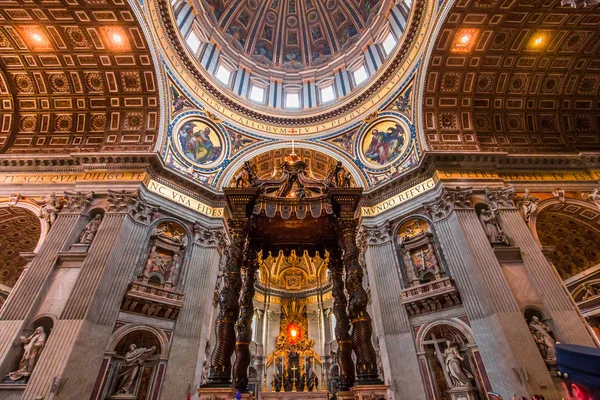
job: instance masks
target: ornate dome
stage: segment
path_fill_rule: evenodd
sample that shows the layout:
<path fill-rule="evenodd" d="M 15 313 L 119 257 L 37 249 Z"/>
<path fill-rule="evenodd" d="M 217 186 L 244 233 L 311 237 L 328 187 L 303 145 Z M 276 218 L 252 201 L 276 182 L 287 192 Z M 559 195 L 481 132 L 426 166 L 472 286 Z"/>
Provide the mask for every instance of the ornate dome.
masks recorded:
<path fill-rule="evenodd" d="M 378 17 L 378 11 L 385 0 L 307 0 L 303 1 L 295 0 L 286 1 L 276 0 L 200 0 L 208 17 L 220 33 L 212 36 L 218 40 L 225 39 L 229 45 L 261 65 L 291 71 L 297 71 L 327 63 L 349 51 L 363 36 L 372 36 L 370 26 Z"/>
<path fill-rule="evenodd" d="M 287 124 L 286 119 L 294 117 L 296 126 L 321 122 L 325 119 L 346 114 L 371 99 L 377 88 L 386 84 L 401 59 L 407 59 L 408 42 L 414 42 L 414 31 L 420 24 L 420 18 L 413 18 L 413 0 L 235 0 L 173 0 L 169 11 L 161 9 L 174 49 L 182 63 L 173 65 L 185 82 L 191 83 L 185 75 L 190 72 L 200 84 L 195 86 L 209 92 L 220 105 L 276 125 Z M 279 117 L 281 121 L 268 121 Z M 383 96 L 378 96 L 377 101 L 383 100 Z M 313 118 L 320 114 L 319 121 Z M 337 113 L 345 105 L 345 109 Z"/>

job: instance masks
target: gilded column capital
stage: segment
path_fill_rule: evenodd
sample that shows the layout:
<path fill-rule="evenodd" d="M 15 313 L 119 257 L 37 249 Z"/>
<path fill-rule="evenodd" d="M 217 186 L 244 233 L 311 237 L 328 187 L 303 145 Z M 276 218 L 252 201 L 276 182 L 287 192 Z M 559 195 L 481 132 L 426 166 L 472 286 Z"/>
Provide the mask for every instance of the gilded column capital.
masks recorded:
<path fill-rule="evenodd" d="M 364 225 L 360 227 L 357 236 L 357 243 L 360 249 L 362 250 L 371 245 L 381 245 L 392 241 L 391 225 L 389 221 L 387 221 L 380 225 L 370 226 L 364 226 Z"/>
<path fill-rule="evenodd" d="M 61 212 L 68 213 L 80 213 L 84 211 L 91 203 L 95 195 L 93 191 L 86 193 L 80 192 L 64 192 L 64 198 L 66 202 Z"/>
<path fill-rule="evenodd" d="M 150 223 L 154 218 L 155 214 L 159 211 L 159 207 L 141 198 L 139 194 L 134 194 L 131 198 L 128 207 L 128 212 L 131 217 L 136 221 L 141 223 L 146 224 Z"/>
<path fill-rule="evenodd" d="M 197 222 L 193 225 L 194 243 L 195 244 L 202 247 L 218 248 L 222 246 L 221 244 L 223 240 L 224 232 L 221 228 L 213 229 L 209 229 L 205 228 Z"/>
<path fill-rule="evenodd" d="M 515 196 L 515 191 L 514 186 L 510 186 L 491 188 L 485 186 L 484 190 L 487 200 L 491 207 L 495 209 L 514 209 L 516 208 L 514 200 Z"/>
<path fill-rule="evenodd" d="M 108 193 L 107 200 L 109 204 L 107 212 L 114 213 L 124 213 L 128 211 L 128 208 L 132 198 L 137 192 L 129 192 L 125 190 L 117 191 L 108 189 Z"/>
<path fill-rule="evenodd" d="M 473 191 L 471 187 L 462 188 L 460 187 L 452 188 L 444 187 L 436 200 L 424 204 L 425 213 L 426 211 L 434 221 L 446 218 L 452 211 L 460 209 L 472 209 L 472 197 Z"/>

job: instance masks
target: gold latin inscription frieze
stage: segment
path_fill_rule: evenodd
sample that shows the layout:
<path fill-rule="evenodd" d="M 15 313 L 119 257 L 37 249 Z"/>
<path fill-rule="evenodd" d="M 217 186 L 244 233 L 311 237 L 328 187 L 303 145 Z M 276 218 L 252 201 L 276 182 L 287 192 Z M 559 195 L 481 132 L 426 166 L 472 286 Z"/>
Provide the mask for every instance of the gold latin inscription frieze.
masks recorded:
<path fill-rule="evenodd" d="M 79 182 L 134 181 L 143 181 L 146 177 L 146 171 L 93 171 L 91 172 L 63 173 L 62 174 L 50 173 L 25 174 L 21 173 L 16 173 L 12 174 L 4 173 L 0 173 L 0 184 L 74 184 Z"/>
<path fill-rule="evenodd" d="M 540 182 L 547 181 L 594 181 L 600 179 L 600 171 L 554 171 L 550 172 L 546 171 L 534 172 L 495 172 L 472 170 L 474 171 L 437 171 L 436 174 L 440 180 L 463 179 L 497 179 L 509 182 L 530 181 L 536 181 Z"/>
<path fill-rule="evenodd" d="M 148 190 L 160 196 L 175 202 L 195 211 L 202 214 L 212 217 L 222 218 L 224 214 L 224 208 L 214 208 L 195 199 L 177 191 L 154 180 L 150 179 L 147 184 Z"/>
<path fill-rule="evenodd" d="M 361 213 L 363 217 L 367 217 L 374 216 L 398 206 L 414 198 L 435 188 L 435 180 L 432 178 L 411 187 L 396 195 L 372 207 L 362 207 Z"/>

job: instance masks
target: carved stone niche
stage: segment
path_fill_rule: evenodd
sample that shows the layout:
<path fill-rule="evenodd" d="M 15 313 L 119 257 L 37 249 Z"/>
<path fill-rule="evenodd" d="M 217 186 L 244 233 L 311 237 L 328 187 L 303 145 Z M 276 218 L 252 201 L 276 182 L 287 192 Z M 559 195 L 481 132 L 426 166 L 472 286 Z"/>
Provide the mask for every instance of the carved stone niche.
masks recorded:
<path fill-rule="evenodd" d="M 172 222 L 163 222 L 155 228 L 150 238 L 147 255 L 141 274 L 131 285 L 126 295 L 122 306 L 122 310 L 144 314 L 150 316 L 171 319 L 175 320 L 182 305 L 183 293 L 174 290 L 178 283 L 188 241 L 186 231 L 179 224 Z"/>
<path fill-rule="evenodd" d="M 429 282 L 442 279 L 445 275 L 438 256 L 433 234 L 428 224 L 423 220 L 415 218 L 407 221 L 403 223 L 398 232 L 398 243 L 404 266 L 404 270 L 408 287 L 417 286 Z"/>
<path fill-rule="evenodd" d="M 425 220 L 415 218 L 404 222 L 398 231 L 397 241 L 403 264 L 403 270 L 408 288 L 402 291 L 402 302 L 410 316 L 432 312 L 456 306 L 461 304 L 460 297 L 452 280 L 445 273 L 430 226 Z"/>

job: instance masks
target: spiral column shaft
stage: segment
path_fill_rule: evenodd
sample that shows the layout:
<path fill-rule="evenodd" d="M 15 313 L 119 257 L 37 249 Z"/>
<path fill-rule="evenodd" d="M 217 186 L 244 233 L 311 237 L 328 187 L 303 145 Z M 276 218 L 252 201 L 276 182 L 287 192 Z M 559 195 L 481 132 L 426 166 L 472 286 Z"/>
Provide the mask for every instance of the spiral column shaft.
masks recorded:
<path fill-rule="evenodd" d="M 240 312 L 239 301 L 240 291 L 242 283 L 240 272 L 243 260 L 244 250 L 247 238 L 249 221 L 245 219 L 229 219 L 228 224 L 232 243 L 226 248 L 226 260 L 224 276 L 224 284 L 219 297 L 219 313 L 216 320 L 215 327 L 216 342 L 211 357 L 211 364 L 207 386 L 212 387 L 227 387 L 231 385 L 231 357 L 235 348 L 236 339 L 235 324 Z"/>
<path fill-rule="evenodd" d="M 368 296 L 363 286 L 363 271 L 358 261 L 359 252 L 356 242 L 356 231 L 358 223 L 357 219 L 339 219 L 338 224 L 338 233 L 343 252 L 343 262 L 346 273 L 346 279 L 345 284 L 349 297 L 348 310 L 349 318 L 352 324 L 351 340 L 353 349 L 356 355 L 356 371 L 358 384 L 381 384 L 378 373 L 376 353 L 372 343 L 372 320 L 367 310 Z"/>
<path fill-rule="evenodd" d="M 253 300 L 255 292 L 254 286 L 257 267 L 257 252 L 250 244 L 246 249 L 244 257 L 244 266 L 242 270 L 242 288 L 239 302 L 240 306 L 240 311 L 235 328 L 237 336 L 235 344 L 235 351 L 236 357 L 233 368 L 233 386 L 241 392 L 248 391 L 248 376 L 247 372 L 251 356 L 249 345 L 252 339 L 252 321 L 254 313 L 254 309 Z"/>
<path fill-rule="evenodd" d="M 332 295 L 334 300 L 333 311 L 336 319 L 335 336 L 338 344 L 337 361 L 340 368 L 340 391 L 347 391 L 354 385 L 355 377 L 354 363 L 352 359 L 352 342 L 350 334 L 350 324 L 348 315 L 346 310 L 347 306 L 347 299 L 344 291 L 343 264 L 339 250 L 335 249 L 330 252 L 330 259 L 329 268 L 332 278 Z"/>

